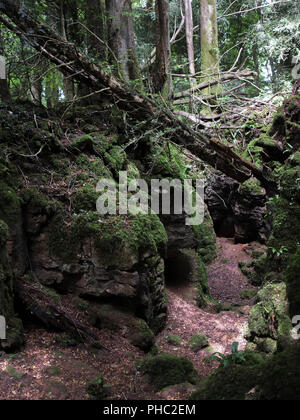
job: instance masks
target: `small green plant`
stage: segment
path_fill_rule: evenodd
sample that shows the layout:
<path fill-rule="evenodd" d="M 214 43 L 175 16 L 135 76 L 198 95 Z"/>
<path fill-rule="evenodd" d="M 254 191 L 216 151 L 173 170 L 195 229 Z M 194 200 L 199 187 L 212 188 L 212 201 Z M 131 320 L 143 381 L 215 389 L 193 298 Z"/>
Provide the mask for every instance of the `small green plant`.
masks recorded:
<path fill-rule="evenodd" d="M 205 361 L 218 361 L 222 367 L 223 366 L 225 368 L 231 365 L 236 364 L 241 364 L 246 361 L 243 351 L 239 351 L 238 348 L 238 342 L 234 342 L 232 345 L 232 354 L 228 355 L 227 356 L 219 352 L 216 352 L 212 354 L 212 355 L 205 359 Z"/>
<path fill-rule="evenodd" d="M 288 249 L 286 246 L 281 246 L 280 249 L 277 249 L 273 247 L 270 247 L 270 249 L 273 255 L 277 257 L 280 257 L 289 250 Z"/>

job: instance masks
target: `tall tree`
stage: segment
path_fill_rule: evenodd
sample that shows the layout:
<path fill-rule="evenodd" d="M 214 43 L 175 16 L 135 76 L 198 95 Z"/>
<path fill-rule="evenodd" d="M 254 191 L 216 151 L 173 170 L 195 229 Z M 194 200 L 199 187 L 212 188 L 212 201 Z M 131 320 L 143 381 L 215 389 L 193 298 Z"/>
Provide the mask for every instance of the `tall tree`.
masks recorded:
<path fill-rule="evenodd" d="M 172 93 L 171 61 L 170 32 L 170 6 L 168 0 L 156 0 L 156 52 L 155 73 L 153 79 L 155 92 L 160 92 L 163 97 L 167 98 L 171 97 Z"/>
<path fill-rule="evenodd" d="M 108 28 L 108 43 L 110 50 L 110 62 L 115 66 L 117 74 L 126 81 L 133 80 L 141 80 L 140 70 L 136 53 L 135 39 L 132 16 L 132 0 L 106 0 L 106 7 L 108 20 L 107 24 Z M 141 88 L 141 81 L 138 86 Z"/>
<path fill-rule="evenodd" d="M 195 65 L 194 44 L 193 40 L 194 30 L 193 17 L 192 4 L 192 0 L 184 0 L 185 8 L 185 12 L 186 32 L 186 36 L 187 48 L 189 64 L 189 71 L 191 76 L 195 76 Z M 191 81 L 194 81 L 193 77 L 191 77 Z"/>
<path fill-rule="evenodd" d="M 105 6 L 104 1 L 100 0 L 90 0 L 86 3 L 85 8 L 86 20 L 88 29 L 87 38 L 87 47 L 89 54 L 96 60 L 104 61 L 106 58 L 106 52 L 107 54 L 105 43 L 106 39 L 105 32 Z"/>
<path fill-rule="evenodd" d="M 200 0 L 201 14 L 201 66 L 202 74 L 205 76 L 204 81 L 215 81 L 218 76 L 220 71 L 219 64 L 219 54 L 218 35 L 217 12 L 217 5 L 216 0 Z M 207 95 L 216 94 L 221 91 L 221 84 L 215 84 L 203 91 L 203 95 Z M 210 113 L 210 108 L 206 107 L 203 111 L 207 113 Z"/>
<path fill-rule="evenodd" d="M 68 41 L 69 39 L 67 29 L 67 16 L 69 9 L 66 8 L 66 2 L 63 0 L 59 0 L 59 4 L 60 26 L 60 31 L 64 40 Z M 73 79 L 69 77 L 63 77 L 64 93 L 67 100 L 72 100 L 75 94 L 75 88 Z M 73 6 L 74 8 L 75 4 L 76 3 L 72 2 L 72 4 L 67 7 Z"/>

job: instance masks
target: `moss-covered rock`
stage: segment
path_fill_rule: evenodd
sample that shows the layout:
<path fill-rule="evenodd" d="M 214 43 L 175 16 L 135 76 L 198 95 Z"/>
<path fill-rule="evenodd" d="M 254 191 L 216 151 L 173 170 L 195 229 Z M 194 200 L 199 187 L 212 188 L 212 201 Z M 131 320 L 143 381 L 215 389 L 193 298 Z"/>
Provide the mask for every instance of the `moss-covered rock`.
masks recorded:
<path fill-rule="evenodd" d="M 209 263 L 213 262 L 217 255 L 216 240 L 216 236 L 213 225 L 213 222 L 208 212 L 206 210 L 203 223 L 201 225 L 193 226 L 193 228 L 198 244 L 197 251 L 205 264 L 209 264 Z"/>
<path fill-rule="evenodd" d="M 206 336 L 201 334 L 196 334 L 190 338 L 187 344 L 191 349 L 194 352 L 196 352 L 205 348 L 209 346 L 209 344 L 208 340 Z"/>
<path fill-rule="evenodd" d="M 111 305 L 104 304 L 102 305 L 94 305 L 89 308 L 90 316 L 90 322 L 98 328 L 105 328 L 114 331 L 119 331 L 135 346 L 146 352 L 149 352 L 155 344 L 155 338 L 153 333 L 145 321 L 136 317 L 127 310 Z"/>
<path fill-rule="evenodd" d="M 196 374 L 192 362 L 183 357 L 177 357 L 170 354 L 160 354 L 157 356 L 151 356 L 143 360 L 139 364 L 139 369 L 148 376 L 150 383 L 154 385 L 157 391 L 169 386 L 189 382 L 194 384 L 196 379 Z"/>
<path fill-rule="evenodd" d="M 291 321 L 288 315 L 288 306 L 285 283 L 274 284 L 270 283 L 265 286 L 259 291 L 257 296 L 258 302 L 252 309 L 250 314 L 249 323 L 250 340 L 257 344 L 260 344 L 255 340 L 258 338 L 270 338 L 278 341 L 278 344 L 285 347 L 290 341 Z M 260 347 L 267 346 L 266 342 Z"/>
<path fill-rule="evenodd" d="M 219 367 L 208 380 L 202 382 L 198 390 L 192 394 L 191 399 L 196 400 L 246 400 L 250 399 L 261 400 L 298 400 L 300 397 L 300 357 L 299 346 L 293 346 L 278 354 L 276 354 L 264 360 L 256 355 L 256 358 L 246 356 L 246 365 L 229 366 L 230 368 Z"/>
<path fill-rule="evenodd" d="M 85 185 L 84 187 L 78 188 L 72 197 L 72 205 L 73 209 L 76 213 L 85 212 L 95 211 L 96 209 L 96 203 L 99 195 L 94 187 L 90 185 Z"/>
<path fill-rule="evenodd" d="M 0 219 L 4 220 L 11 228 L 15 225 L 21 214 L 21 205 L 22 201 L 17 192 L 6 183 L 0 180 L 0 199 L 1 203 L 0 212 Z"/>
<path fill-rule="evenodd" d="M 262 187 L 259 181 L 260 180 L 258 180 L 254 178 L 249 178 L 249 179 L 242 184 L 241 184 L 240 188 L 240 192 L 243 193 L 257 195 L 265 196 L 265 191 Z"/>
<path fill-rule="evenodd" d="M 171 144 L 167 144 L 166 146 L 153 146 L 152 150 L 151 159 L 152 173 L 162 178 L 168 178 L 184 180 L 185 176 L 185 166 L 182 159 L 182 155 L 178 147 Z"/>
<path fill-rule="evenodd" d="M 182 340 L 180 336 L 174 334 L 170 334 L 166 337 L 167 339 L 168 344 L 170 344 L 176 346 L 180 346 L 182 342 Z"/>

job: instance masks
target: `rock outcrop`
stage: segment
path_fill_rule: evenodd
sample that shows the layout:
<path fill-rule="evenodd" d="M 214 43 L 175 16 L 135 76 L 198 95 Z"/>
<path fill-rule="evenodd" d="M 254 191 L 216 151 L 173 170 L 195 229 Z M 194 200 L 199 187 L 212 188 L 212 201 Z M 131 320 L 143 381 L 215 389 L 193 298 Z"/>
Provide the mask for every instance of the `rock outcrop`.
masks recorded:
<path fill-rule="evenodd" d="M 260 185 L 259 181 L 252 179 L 248 180 L 244 184 L 240 184 L 224 175 L 212 173 L 208 179 L 205 199 L 214 224 L 217 235 L 225 237 L 234 237 L 237 243 L 247 243 L 256 240 L 265 243 L 270 231 L 270 227 L 265 216 L 266 212 L 266 192 Z"/>

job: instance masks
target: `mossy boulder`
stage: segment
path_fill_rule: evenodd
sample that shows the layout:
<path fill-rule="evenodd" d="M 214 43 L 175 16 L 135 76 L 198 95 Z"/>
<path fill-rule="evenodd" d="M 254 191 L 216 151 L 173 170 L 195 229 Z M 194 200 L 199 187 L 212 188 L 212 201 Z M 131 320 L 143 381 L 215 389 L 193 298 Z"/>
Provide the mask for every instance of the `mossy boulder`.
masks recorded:
<path fill-rule="evenodd" d="M 170 344 L 174 346 L 180 346 L 182 344 L 182 340 L 180 336 L 174 334 L 170 334 L 166 337 L 167 339 L 168 344 Z"/>
<path fill-rule="evenodd" d="M 169 386 L 188 382 L 194 384 L 196 380 L 196 373 L 191 361 L 183 357 L 177 357 L 170 354 L 160 354 L 156 356 L 151 356 L 143 360 L 139 364 L 139 369 L 148 376 L 149 382 L 155 386 L 156 390 L 161 390 Z"/>
<path fill-rule="evenodd" d="M 282 197 L 281 197 L 276 200 L 276 202 L 272 208 L 273 222 L 273 227 L 272 232 L 267 244 L 269 248 L 269 262 L 274 271 L 279 271 L 285 269 L 289 259 L 289 255 L 295 253 L 300 242 L 300 205 L 292 201 Z"/>
<path fill-rule="evenodd" d="M 103 328 L 115 331 L 119 331 L 125 337 L 135 346 L 146 352 L 149 352 L 155 344 L 155 338 L 152 331 L 144 320 L 137 318 L 134 314 L 127 310 L 112 305 L 104 304 L 99 304 L 97 305 L 92 305 L 89 309 L 91 324 L 101 329 Z"/>
<path fill-rule="evenodd" d="M 209 346 L 209 344 L 208 340 L 206 336 L 201 334 L 196 334 L 190 338 L 187 344 L 191 349 L 194 352 L 196 352 L 205 348 Z"/>
<path fill-rule="evenodd" d="M 249 178 L 249 179 L 242 184 L 241 183 L 240 190 L 239 188 L 240 193 L 248 194 L 257 196 L 265 196 L 265 191 L 262 187 L 260 183 L 260 181 L 255 178 Z"/>
<path fill-rule="evenodd" d="M 257 354 L 251 353 L 257 357 L 252 357 L 246 356 L 246 363 L 243 365 L 234 365 L 229 368 L 220 367 L 210 376 L 208 380 L 201 382 L 198 390 L 192 394 L 191 399 L 196 400 L 246 400 L 250 399 L 259 400 L 300 400 L 300 357 L 299 346 L 295 345 L 282 352 L 269 357 L 266 359 L 259 358 Z"/>
<path fill-rule="evenodd" d="M 285 347 L 290 341 L 291 321 L 288 315 L 288 306 L 286 288 L 286 283 L 273 284 L 271 283 L 263 287 L 258 293 L 257 297 L 258 303 L 252 308 L 248 324 L 249 324 L 250 340 L 257 344 L 256 339 L 259 338 L 270 338 L 274 340 L 277 340 L 279 345 Z"/>

